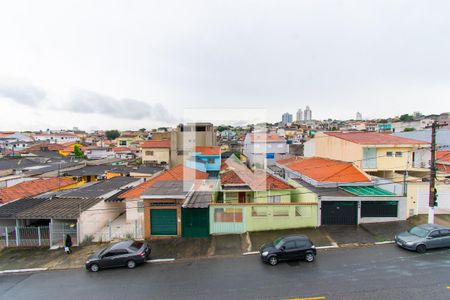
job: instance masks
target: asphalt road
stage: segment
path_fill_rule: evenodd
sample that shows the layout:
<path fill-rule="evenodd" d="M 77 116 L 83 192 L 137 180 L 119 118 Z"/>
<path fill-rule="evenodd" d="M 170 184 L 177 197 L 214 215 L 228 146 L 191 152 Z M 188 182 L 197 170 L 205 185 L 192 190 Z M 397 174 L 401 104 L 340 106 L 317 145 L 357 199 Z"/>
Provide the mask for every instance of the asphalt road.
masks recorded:
<path fill-rule="evenodd" d="M 237 257 L 219 257 L 194 261 L 179 261 L 170 263 L 146 264 L 133 270 L 123 269 L 104 270 L 98 273 L 92 273 L 79 269 L 39 272 L 41 273 L 0 276 L 0 299 L 7 299 L 181 299 L 277 299 L 315 297 L 324 299 L 450 299 L 450 249 L 432 251 L 422 255 L 400 249 L 393 245 L 380 245 L 364 248 L 324 250 L 319 253 L 316 261 L 312 263 L 300 262 L 281 263 L 274 267 L 261 263 L 257 255 Z"/>

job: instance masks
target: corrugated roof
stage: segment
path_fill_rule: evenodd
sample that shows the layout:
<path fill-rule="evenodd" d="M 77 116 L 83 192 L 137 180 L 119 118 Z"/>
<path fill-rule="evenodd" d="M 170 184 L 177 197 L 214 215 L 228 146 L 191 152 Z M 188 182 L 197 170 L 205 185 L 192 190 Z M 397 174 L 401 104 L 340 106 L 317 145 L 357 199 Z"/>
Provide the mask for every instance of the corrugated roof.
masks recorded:
<path fill-rule="evenodd" d="M 312 158 L 307 158 L 287 164 L 286 167 L 294 171 L 319 182 L 370 182 L 370 179 L 368 175 L 354 165 L 352 163 L 334 160 L 316 157 L 310 157 Z"/>
<path fill-rule="evenodd" d="M 18 213 L 22 213 L 21 212 L 26 210 L 47 200 L 47 198 L 26 198 L 7 203 L 4 205 L 0 206 L 0 218 L 3 219 L 15 219 Z"/>
<path fill-rule="evenodd" d="M 190 197 L 186 200 L 182 206 L 184 208 L 208 208 L 212 200 L 212 192 L 201 191 L 197 191 L 192 193 Z"/>
<path fill-rule="evenodd" d="M 358 196 L 395 196 L 395 194 L 380 188 L 372 186 L 365 186 L 367 187 L 361 186 L 341 186 L 340 189 L 342 189 L 348 192 Z"/>
<path fill-rule="evenodd" d="M 156 182 L 151 186 L 144 191 L 140 196 L 145 199 L 152 198 L 157 198 L 162 197 L 160 198 L 168 197 L 183 198 L 187 196 L 193 186 L 193 182 L 172 180 L 173 181 L 160 181 Z"/>
<path fill-rule="evenodd" d="M 406 138 L 395 136 L 388 134 L 379 133 L 375 132 L 324 132 L 324 134 L 352 142 L 357 144 L 372 145 L 424 145 L 429 143 L 418 140 Z"/>
<path fill-rule="evenodd" d="M 76 219 L 79 217 L 80 213 L 88 209 L 103 200 L 99 198 L 54 198 L 48 199 L 32 207 L 22 211 L 16 214 L 17 219 L 52 219 L 50 218 L 59 219 Z"/>
<path fill-rule="evenodd" d="M 67 191 L 68 192 L 57 196 L 60 198 L 104 198 L 112 195 L 109 194 L 116 190 L 118 190 L 138 181 L 139 179 L 131 177 L 126 177 L 119 176 L 108 179 L 110 180 L 99 181 L 89 185 Z"/>

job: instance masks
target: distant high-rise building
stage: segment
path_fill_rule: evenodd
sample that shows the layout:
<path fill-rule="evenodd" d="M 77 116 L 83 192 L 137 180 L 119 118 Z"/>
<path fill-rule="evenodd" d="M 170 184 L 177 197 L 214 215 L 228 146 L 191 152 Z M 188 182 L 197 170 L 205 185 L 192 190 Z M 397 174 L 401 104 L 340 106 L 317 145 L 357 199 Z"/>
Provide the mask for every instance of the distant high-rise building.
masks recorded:
<path fill-rule="evenodd" d="M 306 108 L 304 112 L 304 121 L 311 121 L 312 119 L 312 111 L 309 106 L 306 106 Z"/>
<path fill-rule="evenodd" d="M 362 114 L 359 112 L 357 112 L 356 115 L 356 120 L 362 120 Z"/>
<path fill-rule="evenodd" d="M 287 112 L 283 114 L 282 117 L 282 123 L 285 124 L 292 123 L 293 119 L 293 118 L 292 114 L 290 114 Z"/>
<path fill-rule="evenodd" d="M 301 122 L 303 119 L 303 113 L 302 109 L 298 109 L 297 113 L 296 114 L 296 120 L 297 122 Z"/>

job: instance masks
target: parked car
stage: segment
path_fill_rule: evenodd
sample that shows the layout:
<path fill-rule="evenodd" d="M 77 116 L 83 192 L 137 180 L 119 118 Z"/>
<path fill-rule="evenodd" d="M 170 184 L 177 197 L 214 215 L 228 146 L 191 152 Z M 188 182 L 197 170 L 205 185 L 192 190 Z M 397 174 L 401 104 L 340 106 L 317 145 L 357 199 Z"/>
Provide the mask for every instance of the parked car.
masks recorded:
<path fill-rule="evenodd" d="M 259 250 L 262 261 L 266 262 L 274 266 L 280 261 L 293 260 L 305 260 L 308 262 L 314 262 L 316 255 L 316 250 L 314 245 L 311 241 L 307 236 L 299 235 L 293 235 L 289 236 L 281 237 L 270 243 L 263 245 Z"/>
<path fill-rule="evenodd" d="M 94 272 L 100 271 L 100 269 L 126 266 L 129 268 L 133 268 L 137 265 L 145 262 L 148 258 L 151 252 L 149 245 L 145 242 L 129 240 L 130 241 L 123 241 L 102 249 L 90 256 L 87 260 L 85 265 L 87 270 Z"/>
<path fill-rule="evenodd" d="M 395 241 L 397 245 L 403 248 L 410 250 L 416 251 L 420 253 L 424 253 L 428 249 L 441 248 L 446 247 L 450 247 L 450 228 L 439 225 L 433 224 L 425 224 L 412 227 L 412 228 L 405 232 L 400 233 L 395 236 Z"/>

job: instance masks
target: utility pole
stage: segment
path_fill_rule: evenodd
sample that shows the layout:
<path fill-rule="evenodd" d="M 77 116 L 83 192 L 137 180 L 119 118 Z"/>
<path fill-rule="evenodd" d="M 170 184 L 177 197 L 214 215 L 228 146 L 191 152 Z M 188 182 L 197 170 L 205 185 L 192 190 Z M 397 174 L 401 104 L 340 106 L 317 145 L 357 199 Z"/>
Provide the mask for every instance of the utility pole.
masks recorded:
<path fill-rule="evenodd" d="M 436 179 L 436 168 L 435 164 L 436 156 L 436 136 L 438 127 L 446 126 L 448 124 L 440 124 L 435 120 L 431 126 L 431 149 L 430 172 L 430 179 L 429 200 L 428 221 L 429 225 L 434 223 L 434 209 L 436 205 L 437 196 L 436 185 L 435 183 Z"/>

